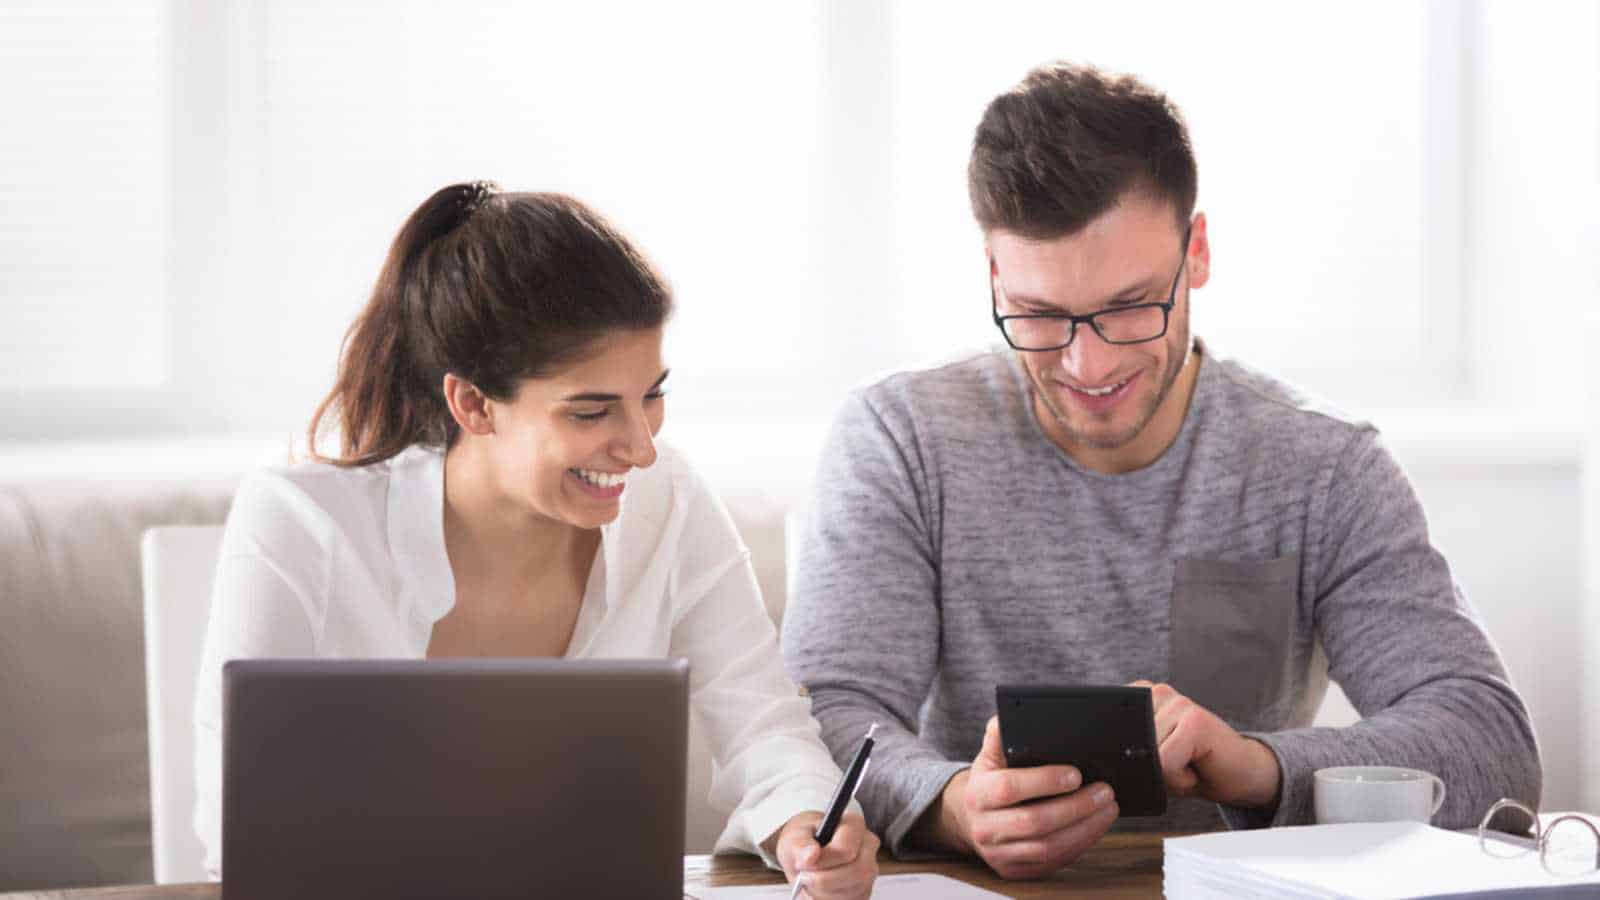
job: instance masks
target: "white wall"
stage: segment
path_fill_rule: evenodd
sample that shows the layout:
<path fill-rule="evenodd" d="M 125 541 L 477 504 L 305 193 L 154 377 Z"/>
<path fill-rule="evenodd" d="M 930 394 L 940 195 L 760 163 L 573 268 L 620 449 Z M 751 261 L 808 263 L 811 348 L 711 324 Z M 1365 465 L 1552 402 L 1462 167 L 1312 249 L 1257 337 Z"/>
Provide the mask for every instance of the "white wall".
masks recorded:
<path fill-rule="evenodd" d="M 1541 699 L 1536 719 L 1546 758 L 1548 805 L 1600 811 L 1600 639 L 1600 534 L 1594 483 L 1600 458 L 1593 331 L 1586 328 L 1600 303 L 1600 216 L 1600 56 L 1600 10 L 1594 3 L 1473 3 L 1469 4 L 1469 101 L 1464 124 L 1468 157 L 1464 212 L 1468 264 L 1463 285 L 1471 313 L 1468 379 L 1480 407 L 1517 410 L 1527 421 L 1554 421 L 1584 436 L 1573 445 L 1576 466 L 1562 457 L 1557 470 L 1538 463 L 1540 440 L 1510 427 L 1499 438 L 1521 470 L 1465 473 L 1457 489 L 1424 494 L 1435 507 L 1477 514 L 1472 530 L 1498 537 L 1459 559 L 1493 586 L 1480 605 L 1524 691 Z"/>
<path fill-rule="evenodd" d="M 1600 551 L 1600 472 L 1600 361 L 1586 356 L 1583 378 L 1587 432 L 1581 480 L 1584 509 L 1582 538 L 1585 585 L 1583 611 L 1579 618 L 1583 676 L 1574 692 L 1574 701 L 1581 710 L 1584 736 L 1579 778 L 1583 787 L 1583 809 L 1600 809 Z M 1587 297 L 1600 297 L 1600 218 L 1591 217 L 1587 227 L 1588 266 L 1578 265 L 1578 274 L 1587 269 Z M 1585 347 L 1600 346 L 1600 303 L 1588 303 L 1585 333 Z M 1591 175 L 1600 181 L 1600 150 L 1590 154 Z M 1600 62 L 1594 63 L 1589 74 L 1589 85 L 1600 83 Z M 1600 44 L 1600 21 L 1591 31 Z M 1600 113 L 1600 99 L 1590 106 Z"/>

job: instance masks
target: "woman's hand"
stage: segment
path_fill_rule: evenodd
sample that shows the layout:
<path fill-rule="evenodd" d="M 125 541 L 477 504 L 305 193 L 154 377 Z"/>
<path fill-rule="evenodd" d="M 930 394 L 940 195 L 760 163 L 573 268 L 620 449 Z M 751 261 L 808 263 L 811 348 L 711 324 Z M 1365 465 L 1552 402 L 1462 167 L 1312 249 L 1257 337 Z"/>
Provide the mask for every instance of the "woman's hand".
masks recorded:
<path fill-rule="evenodd" d="M 870 896 L 878 870 L 877 857 L 880 841 L 867 827 L 861 815 L 854 812 L 846 813 L 828 845 L 824 847 L 817 844 L 814 834 L 823 817 L 820 812 L 808 811 L 794 816 L 777 832 L 774 853 L 790 882 L 800 879 L 804 886 L 803 896 L 816 900 L 864 900 Z"/>

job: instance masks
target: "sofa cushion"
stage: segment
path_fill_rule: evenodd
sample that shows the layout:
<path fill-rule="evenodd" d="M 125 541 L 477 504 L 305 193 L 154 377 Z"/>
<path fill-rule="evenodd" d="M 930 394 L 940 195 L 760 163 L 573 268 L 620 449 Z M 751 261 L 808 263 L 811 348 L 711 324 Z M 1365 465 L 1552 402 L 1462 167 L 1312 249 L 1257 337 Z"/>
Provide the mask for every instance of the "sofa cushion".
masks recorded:
<path fill-rule="evenodd" d="M 139 544 L 143 530 L 157 525 L 221 523 L 235 484 L 231 478 L 198 480 L 88 480 L 0 485 L 0 596 L 5 612 L 5 627 L 0 629 L 0 719 L 6 736 L 0 747 L 0 890 L 151 881 L 149 794 Z"/>

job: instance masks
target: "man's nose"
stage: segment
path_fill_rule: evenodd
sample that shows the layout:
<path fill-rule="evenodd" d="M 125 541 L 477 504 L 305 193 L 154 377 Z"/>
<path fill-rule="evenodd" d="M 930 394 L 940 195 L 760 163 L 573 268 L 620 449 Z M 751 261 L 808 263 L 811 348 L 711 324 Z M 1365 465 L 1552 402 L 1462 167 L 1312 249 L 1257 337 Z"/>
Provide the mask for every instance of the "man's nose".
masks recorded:
<path fill-rule="evenodd" d="M 1120 346 L 1107 343 L 1088 323 L 1081 323 L 1077 327 L 1073 342 L 1060 351 L 1060 360 L 1062 368 L 1072 382 L 1083 387 L 1102 387 L 1115 375 L 1120 359 Z"/>

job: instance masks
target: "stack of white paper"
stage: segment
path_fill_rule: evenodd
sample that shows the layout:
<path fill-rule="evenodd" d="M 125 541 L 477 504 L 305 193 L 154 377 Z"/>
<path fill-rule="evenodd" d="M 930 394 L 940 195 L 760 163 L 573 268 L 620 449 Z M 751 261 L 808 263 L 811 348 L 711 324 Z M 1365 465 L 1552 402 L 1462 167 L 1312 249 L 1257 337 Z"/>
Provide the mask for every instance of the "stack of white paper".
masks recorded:
<path fill-rule="evenodd" d="M 1508 859 L 1484 854 L 1475 835 L 1446 831 L 1410 821 L 1295 827 L 1220 833 L 1168 839 L 1164 842 L 1164 889 L 1167 900 L 1250 900 L 1254 898 L 1318 898 L 1322 900 L 1389 900 L 1393 898 L 1531 898 L 1600 897 L 1600 873 L 1560 877 L 1545 870 L 1535 852 Z"/>

